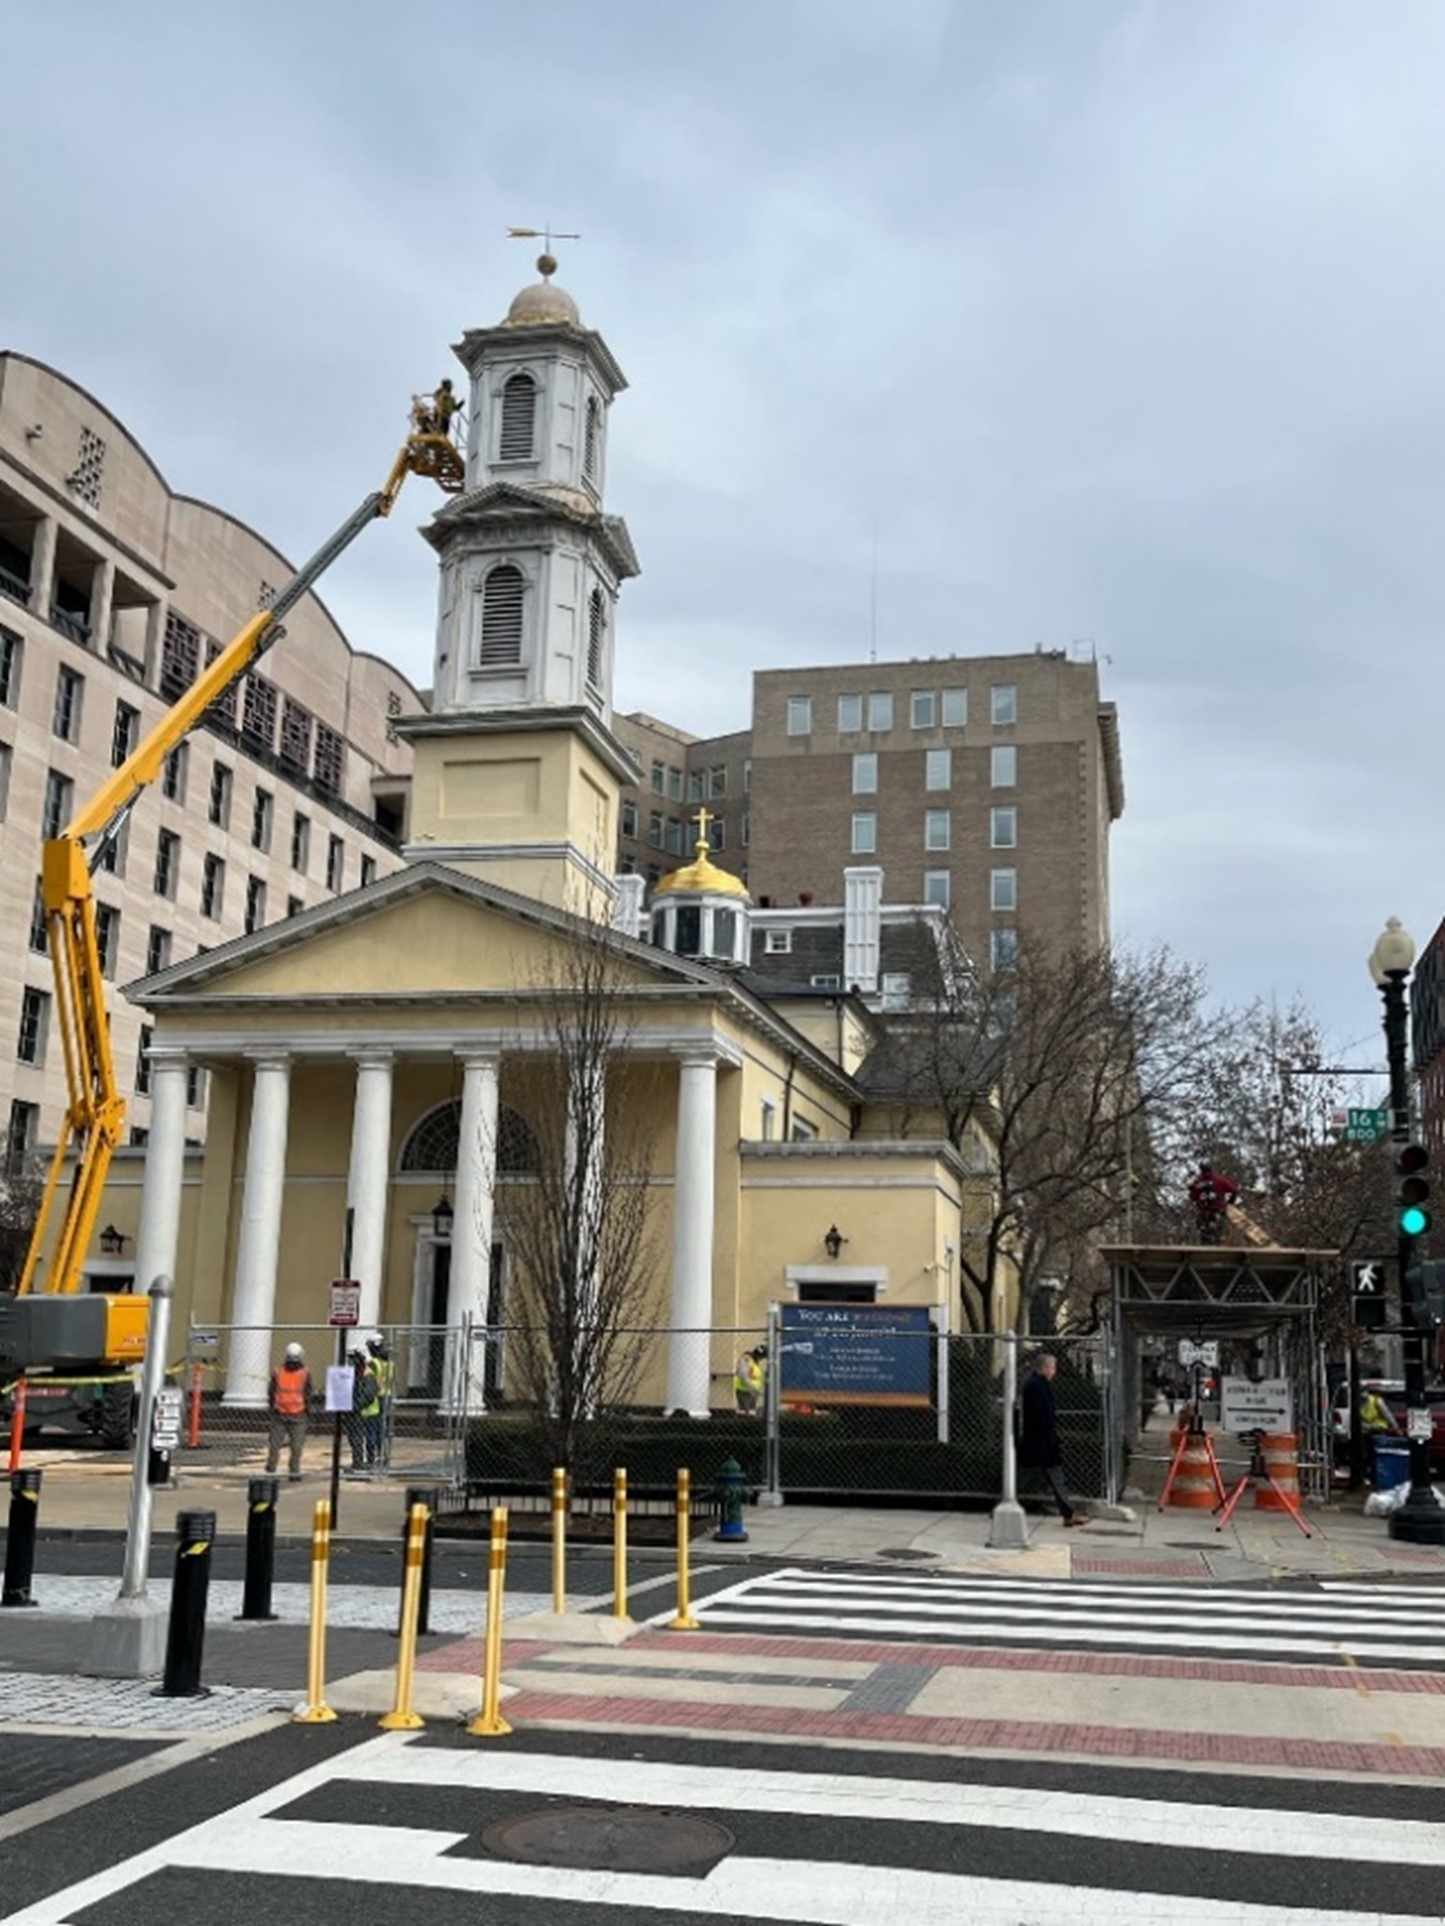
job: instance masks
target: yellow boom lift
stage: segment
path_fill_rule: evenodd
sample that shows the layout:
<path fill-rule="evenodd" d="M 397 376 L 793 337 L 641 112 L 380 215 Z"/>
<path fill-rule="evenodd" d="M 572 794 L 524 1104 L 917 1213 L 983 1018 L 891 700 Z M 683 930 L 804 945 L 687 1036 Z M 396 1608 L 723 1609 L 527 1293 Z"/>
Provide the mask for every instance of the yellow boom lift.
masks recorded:
<path fill-rule="evenodd" d="M 42 883 L 55 987 L 55 1010 L 67 1077 L 68 1105 L 49 1169 L 18 1293 L 0 1297 L 0 1387 L 13 1374 L 25 1374 L 34 1403 L 28 1414 L 35 1425 L 61 1418 L 121 1444 L 130 1436 L 131 1373 L 145 1353 L 150 1279 L 137 1279 L 137 1295 L 84 1293 L 84 1267 L 114 1149 L 123 1139 L 127 1106 L 118 1086 L 111 1045 L 91 877 L 93 870 L 141 794 L 158 778 L 170 753 L 221 695 L 284 635 L 283 619 L 369 524 L 390 513 L 409 473 L 432 477 L 447 494 L 464 487 L 463 459 L 450 434 L 455 404 L 448 383 L 433 396 L 413 399 L 410 433 L 380 490 L 370 495 L 277 595 L 271 607 L 254 615 L 61 833 L 43 846 Z M 44 1283 L 37 1281 L 71 1153 L 75 1166 Z"/>

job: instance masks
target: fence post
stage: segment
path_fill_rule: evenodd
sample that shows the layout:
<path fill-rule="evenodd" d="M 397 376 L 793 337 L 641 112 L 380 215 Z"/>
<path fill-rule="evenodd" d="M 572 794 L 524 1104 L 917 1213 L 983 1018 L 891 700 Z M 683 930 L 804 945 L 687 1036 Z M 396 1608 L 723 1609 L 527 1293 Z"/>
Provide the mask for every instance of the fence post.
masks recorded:
<path fill-rule="evenodd" d="M 1010 1329 L 1003 1334 L 1004 1352 L 1002 1425 L 1003 1496 L 992 1512 L 988 1544 L 991 1549 L 1024 1549 L 1028 1542 L 1028 1530 L 1024 1512 L 1017 1498 L 1017 1462 L 1014 1429 L 1014 1414 L 1017 1398 L 1017 1335 Z"/>
<path fill-rule="evenodd" d="M 557 1466 L 552 1473 L 552 1568 L 553 1612 L 559 1616 L 566 1613 L 566 1576 L 567 1470 Z"/>
<path fill-rule="evenodd" d="M 946 1445 L 950 1442 L 951 1409 L 950 1404 L 951 1353 L 950 1308 L 946 1302 L 935 1307 L 935 1337 L 937 1434 L 939 1442 Z"/>
<path fill-rule="evenodd" d="M 781 1322 L 779 1307 L 770 1303 L 767 1314 L 767 1369 L 764 1382 L 764 1480 L 756 1501 L 759 1509 L 780 1508 L 784 1502 L 781 1486 L 780 1421 L 780 1378 L 782 1367 Z"/>

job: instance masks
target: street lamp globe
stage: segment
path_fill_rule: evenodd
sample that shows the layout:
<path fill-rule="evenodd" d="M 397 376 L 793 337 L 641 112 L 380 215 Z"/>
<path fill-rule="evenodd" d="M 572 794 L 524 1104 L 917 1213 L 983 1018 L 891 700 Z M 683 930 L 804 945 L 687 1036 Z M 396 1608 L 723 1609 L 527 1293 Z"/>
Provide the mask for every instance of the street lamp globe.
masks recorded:
<path fill-rule="evenodd" d="M 1377 987 L 1383 987 L 1392 975 L 1404 976 L 1410 969 L 1416 954 L 1415 941 L 1403 927 L 1399 918 L 1391 916 L 1387 921 L 1385 929 L 1377 939 L 1368 961 L 1370 974 Z"/>

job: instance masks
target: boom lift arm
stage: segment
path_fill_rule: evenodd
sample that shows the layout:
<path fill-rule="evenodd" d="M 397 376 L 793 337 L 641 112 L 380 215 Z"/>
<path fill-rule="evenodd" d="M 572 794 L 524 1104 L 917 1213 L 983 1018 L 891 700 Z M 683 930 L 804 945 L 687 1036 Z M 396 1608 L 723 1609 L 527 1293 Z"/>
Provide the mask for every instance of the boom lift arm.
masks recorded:
<path fill-rule="evenodd" d="M 381 489 L 370 495 L 278 594 L 271 607 L 254 615 L 94 796 L 42 850 L 42 887 L 54 978 L 56 1019 L 64 1054 L 69 1102 L 49 1169 L 18 1292 L 32 1294 L 69 1152 L 76 1147 L 76 1165 L 46 1284 L 46 1294 L 77 1292 L 83 1282 L 83 1267 L 114 1149 L 123 1138 L 126 1104 L 118 1086 L 111 1045 L 91 879 L 92 869 L 139 797 L 159 776 L 169 755 L 221 695 L 283 636 L 282 619 L 372 522 L 389 514 L 409 473 L 429 475 L 449 494 L 465 485 L 461 455 L 441 422 L 419 398 L 412 407 L 413 428 Z"/>

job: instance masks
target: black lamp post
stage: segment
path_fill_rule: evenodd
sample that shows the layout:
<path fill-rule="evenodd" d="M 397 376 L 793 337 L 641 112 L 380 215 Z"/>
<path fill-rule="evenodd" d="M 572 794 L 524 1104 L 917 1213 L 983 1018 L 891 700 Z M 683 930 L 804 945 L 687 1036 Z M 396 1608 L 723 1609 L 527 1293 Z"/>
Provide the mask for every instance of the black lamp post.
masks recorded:
<path fill-rule="evenodd" d="M 444 1192 L 432 1209 L 432 1221 L 434 1234 L 436 1238 L 450 1237 L 454 1216 L 454 1208 Z"/>
<path fill-rule="evenodd" d="M 834 1223 L 824 1235 L 823 1241 L 829 1258 L 833 1260 L 837 1259 L 844 1244 L 848 1241 Z"/>
<path fill-rule="evenodd" d="M 125 1234 L 118 1231 L 113 1224 L 105 1227 L 100 1233 L 99 1240 L 102 1253 L 113 1258 L 121 1255 L 128 1240 Z"/>
<path fill-rule="evenodd" d="M 1423 1233 L 1407 1229 L 1403 1213 L 1397 1207 L 1397 1269 L 1404 1342 L 1406 1404 L 1410 1454 L 1410 1496 L 1389 1519 L 1389 1536 L 1407 1542 L 1445 1544 L 1445 1510 L 1436 1499 L 1432 1483 L 1430 1417 L 1426 1402 L 1424 1338 L 1420 1323 L 1421 1308 L 1409 1281 L 1421 1253 Z M 1369 970 L 1383 998 L 1393 1144 L 1402 1146 L 1410 1142 L 1410 1111 L 1407 1062 L 1408 1010 L 1406 984 L 1415 955 L 1414 941 L 1393 916 L 1377 941 L 1369 959 Z M 1414 1413 L 1425 1412 L 1425 1436 L 1415 1436 Z"/>

